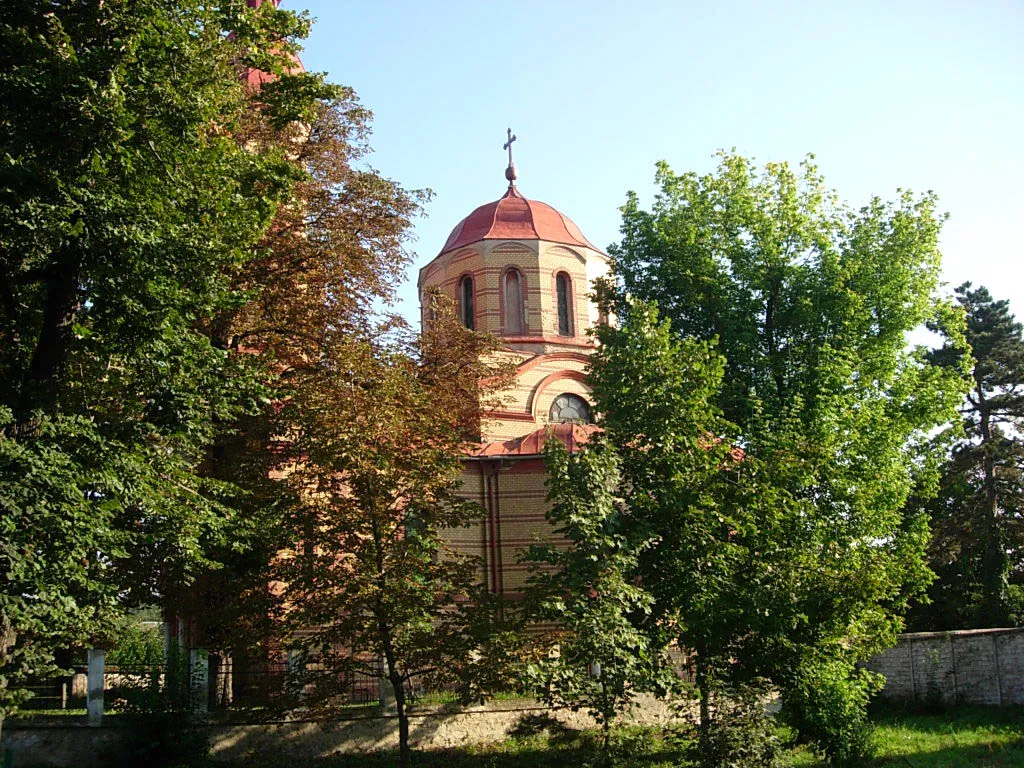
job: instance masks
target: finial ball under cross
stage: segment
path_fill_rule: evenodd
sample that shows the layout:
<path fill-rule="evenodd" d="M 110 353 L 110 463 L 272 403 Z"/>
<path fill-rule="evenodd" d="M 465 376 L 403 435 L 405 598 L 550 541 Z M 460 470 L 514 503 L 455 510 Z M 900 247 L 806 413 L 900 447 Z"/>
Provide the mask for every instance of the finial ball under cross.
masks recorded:
<path fill-rule="evenodd" d="M 512 143 L 518 138 L 512 132 L 510 126 L 507 130 L 507 141 L 502 147 L 508 151 L 508 166 L 505 172 L 505 177 L 509 182 L 511 187 L 514 183 L 517 176 L 516 170 L 512 158 Z"/>

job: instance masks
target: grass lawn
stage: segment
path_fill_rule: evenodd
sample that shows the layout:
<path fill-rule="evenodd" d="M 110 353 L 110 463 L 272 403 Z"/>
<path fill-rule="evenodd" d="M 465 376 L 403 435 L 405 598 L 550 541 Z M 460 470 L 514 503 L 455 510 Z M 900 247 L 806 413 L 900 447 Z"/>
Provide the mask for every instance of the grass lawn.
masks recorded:
<path fill-rule="evenodd" d="M 875 736 L 877 756 L 874 766 L 899 766 L 903 768 L 1001 768 L 1005 767 L 1024 768 L 1024 708 L 964 708 L 941 714 L 922 715 L 894 709 L 885 710 L 876 719 L 878 726 Z"/>
<path fill-rule="evenodd" d="M 862 764 L 865 768 L 1024 768 L 1024 708 L 961 708 L 940 714 L 923 714 L 887 707 L 874 717 L 877 727 L 874 737 L 877 757 Z M 551 729 L 537 733 L 525 733 L 500 744 L 462 749 L 417 753 L 415 764 L 426 768 L 573 768 L 577 766 L 599 766 L 594 734 Z M 661 739 L 660 735 L 635 729 L 619 733 L 619 755 L 616 765 L 643 768 L 674 768 L 683 766 L 683 738 Z M 316 762 L 316 768 L 388 768 L 397 764 L 395 754 L 381 753 L 373 755 L 338 756 Z M 785 763 L 789 768 L 822 768 L 826 765 L 803 747 L 787 752 Z"/>

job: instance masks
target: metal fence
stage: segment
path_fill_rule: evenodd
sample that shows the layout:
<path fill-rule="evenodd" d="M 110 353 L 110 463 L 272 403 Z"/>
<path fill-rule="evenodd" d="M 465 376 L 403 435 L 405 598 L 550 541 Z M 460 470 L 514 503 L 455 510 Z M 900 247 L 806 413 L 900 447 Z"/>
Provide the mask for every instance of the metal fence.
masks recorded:
<path fill-rule="evenodd" d="M 33 713 L 82 710 L 93 700 L 92 709 L 99 713 L 142 711 L 186 711 L 265 712 L 302 705 L 303 701 L 327 701 L 336 706 L 373 706 L 390 697 L 390 684 L 384 679 L 381 663 L 370 664 L 370 671 L 333 672 L 314 663 L 302 663 L 296 658 L 264 660 L 238 659 L 194 650 L 176 655 L 167 663 L 158 665 L 84 665 L 75 667 L 70 675 L 44 680 L 34 680 L 27 686 L 33 697 L 20 708 L 29 715 Z M 437 686 L 426 680 L 415 678 L 407 684 L 406 694 L 409 701 L 436 704 L 458 701 L 456 690 Z M 691 683 L 694 679 L 691 655 L 678 649 L 669 649 L 670 660 L 680 678 Z"/>

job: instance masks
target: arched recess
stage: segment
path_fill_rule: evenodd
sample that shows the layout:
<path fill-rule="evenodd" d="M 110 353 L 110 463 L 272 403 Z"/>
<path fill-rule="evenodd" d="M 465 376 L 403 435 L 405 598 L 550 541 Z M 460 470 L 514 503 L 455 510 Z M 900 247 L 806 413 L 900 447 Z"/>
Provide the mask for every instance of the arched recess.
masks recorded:
<path fill-rule="evenodd" d="M 538 249 L 536 245 L 532 245 L 528 242 L 512 241 L 503 241 L 497 243 L 491 247 L 489 252 L 493 254 L 500 254 L 505 255 L 520 254 L 535 257 L 538 255 Z"/>
<path fill-rule="evenodd" d="M 561 370 L 549 374 L 536 385 L 531 392 L 529 405 L 531 414 L 535 420 L 547 414 L 539 410 L 539 404 L 546 390 L 551 389 L 553 384 L 570 380 L 582 385 L 583 394 L 589 395 L 591 389 L 586 384 L 586 377 L 583 372 L 571 370 Z M 573 394 L 582 394 L 578 391 Z"/>
<path fill-rule="evenodd" d="M 584 266 L 587 261 L 586 257 L 576 250 L 563 246 L 556 246 L 545 250 L 545 257 L 567 257 L 572 258 Z"/>
<path fill-rule="evenodd" d="M 459 317 L 465 327 L 471 330 L 476 330 L 476 293 L 473 275 L 466 273 L 459 277 L 457 284 L 457 301 Z"/>
<path fill-rule="evenodd" d="M 528 293 L 526 280 L 523 270 L 515 265 L 509 265 L 502 274 L 500 283 L 499 304 L 502 332 L 506 335 L 517 336 L 529 334 L 527 316 L 527 299 Z"/>

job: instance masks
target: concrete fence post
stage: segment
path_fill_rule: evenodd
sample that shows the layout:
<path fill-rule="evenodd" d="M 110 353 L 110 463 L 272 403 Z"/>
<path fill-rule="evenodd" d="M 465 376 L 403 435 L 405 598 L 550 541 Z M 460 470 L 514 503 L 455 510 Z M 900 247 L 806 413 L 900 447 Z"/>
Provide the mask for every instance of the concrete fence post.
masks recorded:
<path fill-rule="evenodd" d="M 195 648 L 189 650 L 190 709 L 193 715 L 206 715 L 208 711 L 209 697 L 209 656 L 205 649 Z"/>
<path fill-rule="evenodd" d="M 233 702 L 233 658 L 230 652 L 225 651 L 220 654 L 216 666 L 214 693 L 215 706 L 219 708 L 229 708 Z"/>
<path fill-rule="evenodd" d="M 101 649 L 90 649 L 87 653 L 87 726 L 92 727 L 97 727 L 101 725 L 104 711 L 105 665 L 105 652 Z"/>
<path fill-rule="evenodd" d="M 378 695 L 380 705 L 385 712 L 389 713 L 397 711 L 397 705 L 391 683 L 387 676 L 387 665 L 386 658 L 382 655 L 380 662 L 380 667 L 381 673 L 378 679 Z"/>
<path fill-rule="evenodd" d="M 285 683 L 288 687 L 289 691 L 294 690 L 298 702 L 303 700 L 305 693 L 306 653 L 300 649 L 291 648 L 286 651 L 286 678 Z"/>

